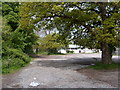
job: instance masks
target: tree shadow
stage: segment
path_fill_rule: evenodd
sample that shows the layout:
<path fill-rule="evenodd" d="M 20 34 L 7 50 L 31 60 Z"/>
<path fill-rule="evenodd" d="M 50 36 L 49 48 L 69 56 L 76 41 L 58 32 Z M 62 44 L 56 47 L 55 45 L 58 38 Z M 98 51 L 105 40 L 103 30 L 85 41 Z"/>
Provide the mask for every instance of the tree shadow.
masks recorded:
<path fill-rule="evenodd" d="M 76 69 L 81 68 L 94 64 L 98 61 L 100 61 L 100 58 L 69 58 L 71 59 L 63 60 L 48 60 L 36 61 L 36 63 L 38 66 L 51 67 L 63 69 Z"/>
<path fill-rule="evenodd" d="M 41 55 L 33 54 L 29 54 L 30 57 L 35 58 L 44 58 L 49 55 Z"/>

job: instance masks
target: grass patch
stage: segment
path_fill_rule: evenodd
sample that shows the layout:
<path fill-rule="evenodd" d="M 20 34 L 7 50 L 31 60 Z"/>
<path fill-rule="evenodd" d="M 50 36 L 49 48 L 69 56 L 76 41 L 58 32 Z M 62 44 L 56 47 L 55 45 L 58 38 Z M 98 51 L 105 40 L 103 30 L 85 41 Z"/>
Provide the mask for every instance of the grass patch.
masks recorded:
<path fill-rule="evenodd" d="M 120 56 L 120 55 L 116 54 L 118 55 L 114 54 L 113 56 Z"/>
<path fill-rule="evenodd" d="M 3 76 L 4 75 L 16 72 L 17 71 L 29 64 L 28 62 L 27 64 L 26 64 L 23 66 L 14 66 L 7 68 L 3 68 L 2 71 Z"/>
<path fill-rule="evenodd" d="M 0 74 L 6 74 L 13 73 L 19 70 L 29 64 L 29 62 L 27 63 L 22 64 L 24 65 L 16 65 L 4 67 L 3 68 L 4 64 L 2 67 L 2 72 Z"/>
<path fill-rule="evenodd" d="M 38 52 L 35 54 L 44 55 L 67 55 L 63 53 L 56 53 L 44 52 Z"/>
<path fill-rule="evenodd" d="M 36 53 L 35 54 L 45 55 L 48 55 L 48 52 L 38 52 Z"/>
<path fill-rule="evenodd" d="M 105 70 L 116 69 L 120 68 L 120 63 L 111 62 L 113 63 L 111 64 L 104 64 L 101 62 L 97 62 L 96 64 L 92 66 L 88 66 L 87 68 L 90 68 L 98 70 Z"/>
<path fill-rule="evenodd" d="M 65 55 L 67 54 L 61 53 L 48 53 L 48 55 Z"/>

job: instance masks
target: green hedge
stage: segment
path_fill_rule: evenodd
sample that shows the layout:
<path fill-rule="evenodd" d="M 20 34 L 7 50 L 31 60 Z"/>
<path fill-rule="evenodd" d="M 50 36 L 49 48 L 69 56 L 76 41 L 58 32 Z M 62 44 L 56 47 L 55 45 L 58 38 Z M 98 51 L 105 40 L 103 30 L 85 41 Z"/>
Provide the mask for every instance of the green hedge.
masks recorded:
<path fill-rule="evenodd" d="M 9 73 L 15 70 L 16 69 L 21 68 L 19 67 L 23 67 L 31 61 L 31 59 L 28 55 L 24 53 L 20 50 L 8 48 L 6 48 L 5 50 L 4 48 L 2 55 L 3 53 L 2 60 L 2 73 L 4 74 L 5 73 Z"/>
<path fill-rule="evenodd" d="M 67 53 L 74 53 L 74 51 L 67 51 Z"/>

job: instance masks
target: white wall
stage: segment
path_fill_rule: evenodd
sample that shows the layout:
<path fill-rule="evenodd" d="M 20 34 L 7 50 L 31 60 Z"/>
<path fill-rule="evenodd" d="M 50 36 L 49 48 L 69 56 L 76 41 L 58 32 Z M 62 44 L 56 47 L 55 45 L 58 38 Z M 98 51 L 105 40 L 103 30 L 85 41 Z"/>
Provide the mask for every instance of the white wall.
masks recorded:
<path fill-rule="evenodd" d="M 73 51 L 73 53 L 94 53 L 95 51 L 95 49 L 91 49 L 93 50 L 86 48 L 85 49 L 66 49 L 69 51 Z M 58 51 L 62 53 L 67 53 L 66 50 L 62 49 Z M 73 47 L 71 44 L 72 48 L 73 48 L 74 44 Z M 75 48 L 76 48 L 76 47 L 75 46 Z M 100 50 L 99 51 L 100 53 Z"/>
<path fill-rule="evenodd" d="M 65 51 L 67 50 L 61 49 L 57 52 L 64 53 L 68 53 Z"/>
<path fill-rule="evenodd" d="M 93 50 L 86 48 L 84 49 L 83 50 L 82 48 L 81 53 L 93 53 Z"/>

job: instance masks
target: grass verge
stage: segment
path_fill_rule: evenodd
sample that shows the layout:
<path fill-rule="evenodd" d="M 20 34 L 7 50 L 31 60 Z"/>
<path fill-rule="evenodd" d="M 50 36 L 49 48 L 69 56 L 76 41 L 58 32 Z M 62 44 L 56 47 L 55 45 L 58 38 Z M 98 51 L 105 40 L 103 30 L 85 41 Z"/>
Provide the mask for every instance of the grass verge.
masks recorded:
<path fill-rule="evenodd" d="M 120 56 L 120 55 L 116 54 L 112 55 L 115 56 Z"/>
<path fill-rule="evenodd" d="M 55 53 L 43 52 L 39 52 L 34 54 L 45 55 L 65 55 L 67 54 L 61 53 Z"/>
<path fill-rule="evenodd" d="M 48 53 L 48 55 L 65 55 L 67 54 L 61 53 Z"/>
<path fill-rule="evenodd" d="M 111 62 L 113 63 L 111 64 L 103 64 L 102 62 L 98 62 L 94 65 L 86 67 L 89 68 L 99 70 L 105 70 L 116 69 L 120 69 L 120 63 Z"/>
<path fill-rule="evenodd" d="M 13 66 L 9 68 L 2 69 L 2 73 L 3 75 L 10 74 L 15 72 L 28 65 L 30 63 L 28 63 L 23 66 Z"/>

